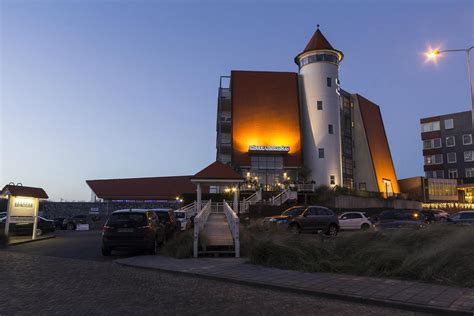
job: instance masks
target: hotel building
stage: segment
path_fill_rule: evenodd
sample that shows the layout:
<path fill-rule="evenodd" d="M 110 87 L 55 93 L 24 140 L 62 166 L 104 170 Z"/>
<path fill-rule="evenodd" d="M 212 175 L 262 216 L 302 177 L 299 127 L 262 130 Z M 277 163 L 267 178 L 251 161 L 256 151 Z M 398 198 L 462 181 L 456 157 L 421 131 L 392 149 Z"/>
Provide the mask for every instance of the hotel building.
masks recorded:
<path fill-rule="evenodd" d="M 305 48 L 294 59 L 299 72 L 243 71 L 234 69 L 229 76 L 221 76 L 218 94 L 217 117 L 217 161 L 233 165 L 245 177 L 256 180 L 267 191 L 277 190 L 286 181 L 291 180 L 312 182 L 317 185 L 340 186 L 354 189 L 385 193 L 389 195 L 400 192 L 379 106 L 361 95 L 342 90 L 339 69 L 345 55 L 332 46 L 318 28 Z"/>
<path fill-rule="evenodd" d="M 423 146 L 424 168 L 426 178 L 431 179 L 457 179 L 457 185 L 461 201 L 470 203 L 474 202 L 474 148 L 472 128 L 471 111 L 454 113 L 424 118 L 420 119 L 421 131 L 421 138 Z"/>

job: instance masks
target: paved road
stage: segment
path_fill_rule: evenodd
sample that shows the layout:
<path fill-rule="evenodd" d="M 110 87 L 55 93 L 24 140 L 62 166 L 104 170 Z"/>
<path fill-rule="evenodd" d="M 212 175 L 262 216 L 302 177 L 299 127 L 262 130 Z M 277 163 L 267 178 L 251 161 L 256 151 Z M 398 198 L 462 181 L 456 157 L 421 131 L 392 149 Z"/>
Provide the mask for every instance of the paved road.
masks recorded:
<path fill-rule="evenodd" d="M 81 259 L 99 261 L 111 261 L 116 259 L 140 254 L 139 252 L 133 251 L 129 251 L 113 252 L 113 256 L 109 257 L 102 256 L 101 251 L 101 231 L 69 231 L 61 230 L 56 232 L 56 238 L 30 243 L 23 244 L 10 247 L 10 251 L 32 254 L 77 259 Z"/>
<path fill-rule="evenodd" d="M 415 315 L 413 313 L 392 309 L 358 304 L 271 290 L 224 282 L 154 271 L 123 267 L 101 257 L 100 252 L 100 232 L 61 232 L 58 238 L 12 247 L 5 251 L 0 251 L 0 316 L 16 313 L 31 314 L 116 314 L 120 313 L 133 314 L 227 314 L 231 315 L 244 314 L 270 315 L 275 314 L 290 314 L 375 315 Z"/>

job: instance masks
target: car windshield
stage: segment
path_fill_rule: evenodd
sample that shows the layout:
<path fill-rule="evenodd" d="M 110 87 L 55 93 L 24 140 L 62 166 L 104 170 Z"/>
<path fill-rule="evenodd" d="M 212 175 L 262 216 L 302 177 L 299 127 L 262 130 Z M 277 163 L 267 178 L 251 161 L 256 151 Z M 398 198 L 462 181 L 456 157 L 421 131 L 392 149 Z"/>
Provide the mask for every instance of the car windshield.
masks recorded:
<path fill-rule="evenodd" d="M 181 219 L 186 217 L 186 214 L 183 212 L 175 212 L 175 216 L 176 218 L 180 218 Z"/>
<path fill-rule="evenodd" d="M 299 208 L 293 208 L 289 209 L 282 213 L 282 215 L 292 216 L 296 216 L 301 214 L 305 209 L 306 208 L 301 208 L 297 207 Z"/>
<path fill-rule="evenodd" d="M 140 213 L 129 212 L 125 213 L 116 213 L 111 215 L 108 221 L 108 224 L 117 224 L 125 222 L 132 222 L 141 225 L 145 225 L 146 223 L 146 217 L 144 213 Z"/>

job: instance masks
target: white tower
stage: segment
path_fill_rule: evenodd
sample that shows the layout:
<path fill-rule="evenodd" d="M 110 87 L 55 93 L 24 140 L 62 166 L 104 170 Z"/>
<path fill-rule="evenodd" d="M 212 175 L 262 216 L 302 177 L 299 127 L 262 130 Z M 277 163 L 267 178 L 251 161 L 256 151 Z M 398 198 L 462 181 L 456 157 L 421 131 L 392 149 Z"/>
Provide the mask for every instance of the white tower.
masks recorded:
<path fill-rule="evenodd" d="M 336 185 L 343 186 L 342 178 L 340 116 L 340 100 L 338 92 L 338 77 L 339 63 L 343 58 L 343 53 L 333 48 L 321 32 L 318 28 L 304 50 L 294 58 L 299 68 L 299 84 L 302 121 L 303 155 L 303 162 L 311 171 L 311 178 L 319 185 L 325 185 L 329 186 Z"/>

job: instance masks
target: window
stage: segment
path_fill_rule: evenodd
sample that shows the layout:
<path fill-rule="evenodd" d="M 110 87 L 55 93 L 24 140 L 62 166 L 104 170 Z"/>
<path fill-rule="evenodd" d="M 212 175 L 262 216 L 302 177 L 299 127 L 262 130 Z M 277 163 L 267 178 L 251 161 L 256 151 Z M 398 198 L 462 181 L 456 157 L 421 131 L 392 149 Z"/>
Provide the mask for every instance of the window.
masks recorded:
<path fill-rule="evenodd" d="M 442 170 L 437 170 L 435 171 L 427 171 L 425 174 L 426 178 L 444 178 L 444 171 Z"/>
<path fill-rule="evenodd" d="M 462 136 L 463 141 L 463 145 L 471 145 L 472 143 L 472 134 L 466 134 Z"/>
<path fill-rule="evenodd" d="M 331 124 L 328 125 L 328 130 L 329 134 L 333 134 L 333 125 Z"/>
<path fill-rule="evenodd" d="M 359 183 L 359 190 L 362 191 L 366 191 L 366 183 Z"/>
<path fill-rule="evenodd" d="M 474 212 L 465 212 L 467 213 L 462 213 L 460 217 L 462 219 L 474 219 Z"/>
<path fill-rule="evenodd" d="M 423 157 L 425 158 L 425 165 L 429 165 L 442 164 L 443 162 L 443 155 L 441 154 L 437 154 L 435 155 L 431 155 Z"/>
<path fill-rule="evenodd" d="M 330 77 L 327 77 L 327 87 L 331 87 L 332 85 L 332 81 Z"/>
<path fill-rule="evenodd" d="M 456 163 L 457 161 L 456 153 L 454 152 L 449 152 L 451 153 L 447 153 L 447 162 L 450 163 Z"/>
<path fill-rule="evenodd" d="M 464 154 L 464 160 L 465 162 L 469 162 L 474 161 L 474 151 L 465 151 Z"/>
<path fill-rule="evenodd" d="M 421 124 L 421 129 L 422 133 L 427 132 L 435 131 L 439 131 L 440 129 L 440 122 L 438 121 L 433 121 L 435 122 L 430 122 Z"/>
<path fill-rule="evenodd" d="M 321 101 L 317 101 L 317 110 L 323 110 L 323 102 Z"/>
<path fill-rule="evenodd" d="M 335 185 L 335 176 L 334 175 L 330 175 L 330 183 L 331 185 Z"/>
<path fill-rule="evenodd" d="M 264 169 L 283 169 L 283 157 L 281 156 L 265 155 L 252 155 L 251 158 L 251 168 L 255 170 Z"/>
<path fill-rule="evenodd" d="M 448 136 L 446 139 L 446 146 L 449 147 L 454 147 L 455 145 L 455 136 Z"/>
<path fill-rule="evenodd" d="M 453 119 L 446 119 L 448 120 L 444 120 L 444 128 L 447 129 L 452 129 L 454 128 L 454 124 Z"/>
<path fill-rule="evenodd" d="M 325 154 L 324 156 L 324 148 L 319 148 L 318 152 L 319 158 L 324 158 Z"/>
<path fill-rule="evenodd" d="M 432 139 L 423 141 L 423 149 L 430 149 L 437 148 L 441 148 L 442 146 L 441 138 L 435 138 L 437 139 Z"/>
<path fill-rule="evenodd" d="M 458 173 L 457 169 L 449 169 L 448 172 L 448 178 L 451 179 L 457 179 L 458 177 Z"/>
<path fill-rule="evenodd" d="M 393 196 L 393 189 L 392 185 L 391 180 L 386 179 L 382 179 L 385 187 L 385 191 L 388 197 Z"/>
<path fill-rule="evenodd" d="M 472 168 L 466 168 L 465 170 L 465 174 L 467 178 L 469 178 L 474 177 L 474 168 L 470 167 Z"/>

